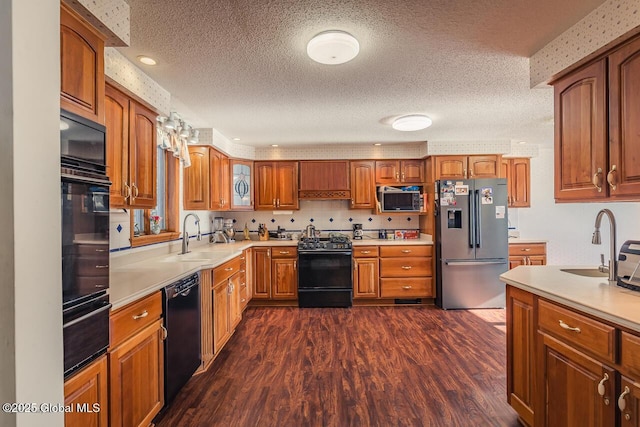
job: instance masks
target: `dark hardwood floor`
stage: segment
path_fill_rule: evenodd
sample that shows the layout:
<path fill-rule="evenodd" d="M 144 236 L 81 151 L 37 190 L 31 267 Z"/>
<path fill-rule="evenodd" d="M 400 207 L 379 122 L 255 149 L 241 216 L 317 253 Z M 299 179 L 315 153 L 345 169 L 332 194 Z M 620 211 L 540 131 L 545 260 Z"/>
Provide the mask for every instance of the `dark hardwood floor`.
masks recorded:
<path fill-rule="evenodd" d="M 261 308 L 248 308 L 235 334 L 207 372 L 192 378 L 168 408 L 160 415 L 158 426 L 513 426 L 518 426 L 517 417 L 506 401 L 506 349 L 504 327 L 504 310 L 445 311 L 432 307 L 356 307 L 349 309 Z"/>

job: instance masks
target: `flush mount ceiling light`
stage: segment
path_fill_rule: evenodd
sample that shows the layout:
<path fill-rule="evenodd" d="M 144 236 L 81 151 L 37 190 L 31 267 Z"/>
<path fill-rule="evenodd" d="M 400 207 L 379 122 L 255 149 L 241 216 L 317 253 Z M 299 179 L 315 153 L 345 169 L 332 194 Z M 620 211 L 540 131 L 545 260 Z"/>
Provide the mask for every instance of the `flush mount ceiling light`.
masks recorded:
<path fill-rule="evenodd" d="M 137 57 L 138 61 L 146 65 L 155 65 L 158 63 L 152 58 L 147 56 L 141 55 Z"/>
<path fill-rule="evenodd" d="M 323 64 L 332 65 L 342 64 L 351 60 L 357 56 L 359 52 L 359 43 L 356 38 L 347 32 L 336 30 L 332 30 L 319 33 L 310 40 L 307 46 L 307 53 L 309 57 L 315 61 Z"/>
<path fill-rule="evenodd" d="M 406 115 L 398 118 L 394 120 L 392 124 L 392 128 L 399 131 L 415 131 L 425 129 L 432 125 L 432 121 L 429 117 L 425 115 L 416 114 L 414 115 Z"/>

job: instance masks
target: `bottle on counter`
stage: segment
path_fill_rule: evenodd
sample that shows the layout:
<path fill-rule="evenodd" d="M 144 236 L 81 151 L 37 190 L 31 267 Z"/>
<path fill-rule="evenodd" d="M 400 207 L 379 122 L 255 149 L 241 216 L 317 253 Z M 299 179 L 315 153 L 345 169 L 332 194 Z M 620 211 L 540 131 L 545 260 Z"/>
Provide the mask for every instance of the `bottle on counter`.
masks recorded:
<path fill-rule="evenodd" d="M 249 230 L 247 224 L 248 223 L 245 223 L 243 233 L 244 240 L 250 240 Z"/>

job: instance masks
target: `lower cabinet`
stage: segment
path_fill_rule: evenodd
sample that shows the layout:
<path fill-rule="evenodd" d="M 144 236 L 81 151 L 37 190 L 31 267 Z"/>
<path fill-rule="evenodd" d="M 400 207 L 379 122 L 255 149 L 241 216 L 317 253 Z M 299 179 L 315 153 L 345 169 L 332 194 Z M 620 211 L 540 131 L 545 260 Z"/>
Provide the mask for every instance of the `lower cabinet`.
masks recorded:
<path fill-rule="evenodd" d="M 297 247 L 293 246 L 280 246 L 276 247 L 254 247 L 252 268 L 253 272 L 253 287 L 252 298 L 258 300 L 296 300 L 298 283 L 297 278 Z"/>
<path fill-rule="evenodd" d="M 201 365 L 197 372 L 199 373 L 207 370 L 214 358 L 213 327 L 212 285 L 213 271 L 212 269 L 201 270 L 200 277 L 200 285 L 201 325 Z"/>
<path fill-rule="evenodd" d="M 435 293 L 432 277 L 432 246 L 405 245 L 401 246 L 380 246 L 380 297 L 385 298 L 408 299 L 434 297 Z"/>
<path fill-rule="evenodd" d="M 354 270 L 353 275 L 353 280 L 354 298 L 379 298 L 379 264 L 378 255 L 379 251 L 377 246 L 358 246 L 353 249 L 353 266 Z"/>
<path fill-rule="evenodd" d="M 108 421 L 109 412 L 108 403 L 108 389 L 107 356 L 105 355 L 96 360 L 73 376 L 65 381 L 64 388 L 65 401 L 64 402 L 65 407 L 71 406 L 72 412 L 65 412 L 65 427 L 84 427 L 88 426 L 103 427 L 108 427 Z"/>
<path fill-rule="evenodd" d="M 509 269 L 522 265 L 546 265 L 546 243 L 542 242 L 543 243 L 509 243 Z"/>
<path fill-rule="evenodd" d="M 234 332 L 237 325 L 240 322 L 242 313 L 240 302 L 240 295 L 241 255 L 217 267 L 213 271 L 212 305 L 213 335 L 213 342 L 214 354 L 218 354 Z"/>
<path fill-rule="evenodd" d="M 158 292 L 111 313 L 111 338 L 112 347 L 108 354 L 109 366 L 110 426 L 116 427 L 125 426 L 149 426 L 164 404 L 164 349 L 163 345 L 164 333 L 162 314 L 162 293 Z"/>

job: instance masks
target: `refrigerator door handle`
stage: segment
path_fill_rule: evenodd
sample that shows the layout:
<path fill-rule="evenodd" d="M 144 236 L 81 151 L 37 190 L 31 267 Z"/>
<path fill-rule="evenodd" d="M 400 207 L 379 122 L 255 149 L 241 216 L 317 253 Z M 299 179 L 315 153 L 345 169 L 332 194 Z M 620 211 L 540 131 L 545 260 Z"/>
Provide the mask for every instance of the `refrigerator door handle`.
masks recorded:
<path fill-rule="evenodd" d="M 480 196 L 480 190 L 476 190 L 474 195 L 475 199 L 474 203 L 476 212 L 475 213 L 475 217 L 476 225 L 475 223 L 476 235 L 476 247 L 481 248 L 482 233 L 481 214 L 480 207 L 481 209 Z"/>
<path fill-rule="evenodd" d="M 445 261 L 445 264 L 451 266 L 469 266 L 488 265 L 492 265 L 505 264 L 508 262 L 506 261 Z"/>
<path fill-rule="evenodd" d="M 470 248 L 475 248 L 475 212 L 474 197 L 470 194 L 469 201 L 469 221 L 468 232 L 469 234 L 468 239 Z"/>

